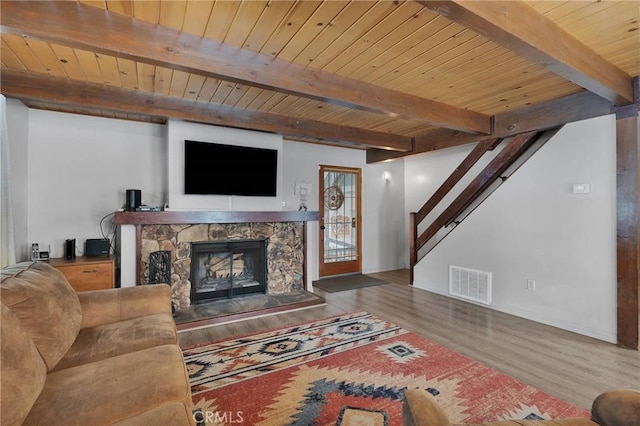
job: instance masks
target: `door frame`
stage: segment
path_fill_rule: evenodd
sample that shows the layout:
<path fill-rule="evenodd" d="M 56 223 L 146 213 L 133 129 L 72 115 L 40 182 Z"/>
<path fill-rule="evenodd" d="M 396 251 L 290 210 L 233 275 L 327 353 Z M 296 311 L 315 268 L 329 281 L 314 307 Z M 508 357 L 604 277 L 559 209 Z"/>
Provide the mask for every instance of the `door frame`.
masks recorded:
<path fill-rule="evenodd" d="M 324 277 L 328 276 L 362 272 L 362 169 L 360 168 L 329 165 L 321 164 L 319 167 L 319 207 L 320 217 L 319 222 L 318 265 L 319 277 Z M 324 241 L 325 229 L 324 214 L 325 210 L 324 201 L 324 193 L 326 189 L 324 185 L 324 175 L 325 171 L 332 171 L 352 173 L 356 174 L 356 219 L 355 223 L 356 229 L 356 241 L 357 247 L 355 261 L 324 263 Z"/>

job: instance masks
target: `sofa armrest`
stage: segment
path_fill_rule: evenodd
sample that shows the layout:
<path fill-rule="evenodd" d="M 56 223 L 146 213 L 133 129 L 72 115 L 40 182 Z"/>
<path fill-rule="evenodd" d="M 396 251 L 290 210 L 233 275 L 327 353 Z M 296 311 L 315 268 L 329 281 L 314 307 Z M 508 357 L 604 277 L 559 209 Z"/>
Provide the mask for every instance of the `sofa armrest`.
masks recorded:
<path fill-rule="evenodd" d="M 408 389 L 405 393 L 404 397 L 402 418 L 403 422 L 403 426 L 452 426 L 446 414 L 438 405 L 434 397 L 429 392 L 418 389 Z"/>
<path fill-rule="evenodd" d="M 605 392 L 599 395 L 594 401 L 592 405 L 591 416 L 592 420 L 602 426 L 636 425 L 640 425 L 640 391 L 623 389 Z"/>
<path fill-rule="evenodd" d="M 82 321 L 81 328 L 87 328 L 159 313 L 172 313 L 171 304 L 171 293 L 170 286 L 165 284 L 155 284 L 132 287 L 82 292 L 78 293 L 82 311 Z"/>
<path fill-rule="evenodd" d="M 410 389 L 405 392 L 403 407 L 403 412 L 402 416 L 403 426 L 454 426 L 463 425 L 458 423 L 452 424 L 445 412 L 439 407 L 435 398 L 428 392 L 418 389 Z M 504 420 L 481 424 L 487 426 L 521 426 L 525 425 L 532 426 L 599 426 L 584 417 L 573 417 L 548 420 Z M 608 423 L 601 426 L 610 426 L 635 425 L 638 423 Z M 480 426 L 479 424 L 473 423 L 473 425 Z"/>

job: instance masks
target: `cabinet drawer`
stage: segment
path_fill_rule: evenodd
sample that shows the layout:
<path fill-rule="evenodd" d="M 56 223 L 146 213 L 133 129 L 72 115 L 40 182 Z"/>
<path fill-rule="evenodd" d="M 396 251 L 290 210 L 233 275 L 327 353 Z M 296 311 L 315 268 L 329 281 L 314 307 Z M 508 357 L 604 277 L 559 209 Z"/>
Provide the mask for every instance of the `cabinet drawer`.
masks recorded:
<path fill-rule="evenodd" d="M 112 261 L 105 263 L 101 263 L 78 265 L 72 265 L 56 266 L 64 274 L 71 285 L 77 291 L 85 291 L 114 288 L 114 274 Z"/>

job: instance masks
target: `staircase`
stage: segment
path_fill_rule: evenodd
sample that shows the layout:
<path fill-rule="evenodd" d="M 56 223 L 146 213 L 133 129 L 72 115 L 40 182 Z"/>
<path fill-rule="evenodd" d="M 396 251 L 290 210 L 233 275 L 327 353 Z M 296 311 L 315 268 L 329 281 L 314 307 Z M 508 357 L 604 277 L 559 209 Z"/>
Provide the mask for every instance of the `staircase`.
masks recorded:
<path fill-rule="evenodd" d="M 549 130 L 525 132 L 508 138 L 487 139 L 480 141 L 460 164 L 417 212 L 410 213 L 410 283 L 414 282 L 414 267 L 423 258 L 491 194 L 551 138 L 561 127 Z M 482 157 L 499 148 L 500 150 L 482 170 L 453 200 L 437 217 L 427 224 L 423 225 L 427 217 L 443 200 Z M 419 227 L 425 230 L 418 232 Z"/>

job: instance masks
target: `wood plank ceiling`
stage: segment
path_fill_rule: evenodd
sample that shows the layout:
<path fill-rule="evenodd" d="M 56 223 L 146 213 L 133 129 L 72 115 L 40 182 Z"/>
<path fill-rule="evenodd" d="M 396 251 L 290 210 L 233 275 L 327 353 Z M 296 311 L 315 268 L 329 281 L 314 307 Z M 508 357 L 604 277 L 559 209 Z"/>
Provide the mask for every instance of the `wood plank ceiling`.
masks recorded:
<path fill-rule="evenodd" d="M 640 3 L 636 1 L 370 1 L 366 0 L 296 1 L 273 0 L 227 1 L 104 1 L 2 2 L 0 11 L 1 37 L 0 89 L 5 96 L 17 98 L 34 108 L 161 123 L 172 118 L 280 133 L 292 140 L 366 149 L 369 163 L 488 138 L 555 126 L 567 122 L 609 113 L 613 107 L 637 103 L 637 78 L 640 74 Z"/>

